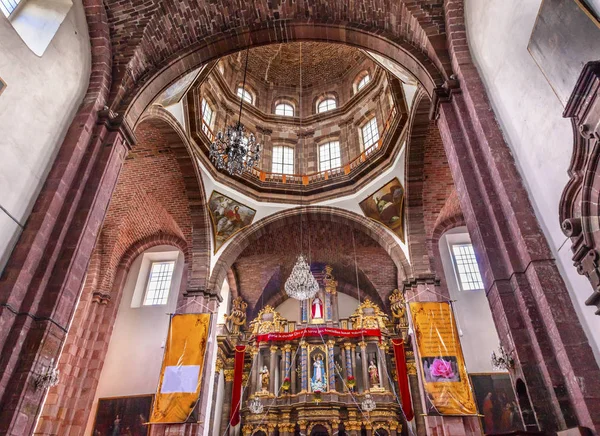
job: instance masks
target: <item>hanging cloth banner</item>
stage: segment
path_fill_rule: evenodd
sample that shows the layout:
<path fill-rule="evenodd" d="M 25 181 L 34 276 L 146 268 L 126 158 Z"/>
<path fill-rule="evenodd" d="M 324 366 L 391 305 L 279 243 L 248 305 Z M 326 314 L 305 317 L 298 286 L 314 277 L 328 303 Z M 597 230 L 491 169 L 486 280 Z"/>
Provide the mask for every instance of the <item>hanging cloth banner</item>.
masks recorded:
<path fill-rule="evenodd" d="M 150 424 L 165 423 L 185 423 L 193 411 L 199 397 L 210 323 L 210 314 L 177 314 L 172 317 L 157 391 L 150 420 Z"/>
<path fill-rule="evenodd" d="M 381 331 L 378 329 L 363 329 L 353 330 L 325 327 L 312 328 L 308 328 L 300 329 L 293 332 L 260 334 L 255 337 L 258 342 L 277 341 L 285 341 L 299 339 L 303 337 L 318 337 L 322 335 L 326 335 L 350 338 L 371 337 L 381 337 Z"/>
<path fill-rule="evenodd" d="M 240 411 L 241 395 L 243 374 L 246 346 L 237 345 L 235 350 L 234 367 L 234 375 L 232 393 L 231 401 L 230 426 L 235 427 L 240 421 Z"/>
<path fill-rule="evenodd" d="M 465 366 L 464 359 L 452 310 L 448 302 L 412 302 L 410 308 L 419 359 L 417 365 L 420 369 L 425 391 L 425 408 L 428 414 L 445 415 L 472 415 L 477 414 L 472 388 Z"/>
<path fill-rule="evenodd" d="M 407 421 L 411 421 L 414 417 L 410 392 L 409 384 L 406 361 L 404 345 L 404 339 L 391 339 L 394 349 L 396 367 L 396 371 L 401 398 L 402 406 Z"/>

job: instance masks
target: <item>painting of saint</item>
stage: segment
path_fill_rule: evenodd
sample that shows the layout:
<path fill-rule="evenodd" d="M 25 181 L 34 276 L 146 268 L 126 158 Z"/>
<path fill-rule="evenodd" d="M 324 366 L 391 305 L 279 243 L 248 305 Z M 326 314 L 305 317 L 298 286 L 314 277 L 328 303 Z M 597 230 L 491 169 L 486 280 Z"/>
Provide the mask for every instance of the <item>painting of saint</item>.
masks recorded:
<path fill-rule="evenodd" d="M 490 373 L 486 374 L 470 374 L 479 412 L 483 415 L 482 420 L 485 434 L 507 433 L 519 430 L 523 430 L 523 426 L 519 412 L 519 410 L 509 374 L 499 373 Z"/>
<path fill-rule="evenodd" d="M 389 182 L 359 204 L 361 209 L 366 216 L 379 222 L 389 228 L 404 242 L 404 221 L 403 217 L 404 211 L 404 189 L 398 179 L 395 178 Z"/>
<path fill-rule="evenodd" d="M 256 211 L 216 191 L 213 191 L 208 202 L 208 207 L 212 223 L 214 242 L 214 251 L 215 253 L 232 237 L 239 231 L 251 224 L 254 218 Z"/>
<path fill-rule="evenodd" d="M 199 68 L 187 74 L 172 84 L 157 98 L 156 102 L 164 107 L 172 105 L 180 101 L 198 76 L 202 68 Z"/>
<path fill-rule="evenodd" d="M 148 418 L 152 407 L 153 395 L 110 398 L 103 398 L 99 399 L 92 435 L 95 436 L 119 436 L 123 435 L 136 436 L 146 436 L 148 433 Z"/>

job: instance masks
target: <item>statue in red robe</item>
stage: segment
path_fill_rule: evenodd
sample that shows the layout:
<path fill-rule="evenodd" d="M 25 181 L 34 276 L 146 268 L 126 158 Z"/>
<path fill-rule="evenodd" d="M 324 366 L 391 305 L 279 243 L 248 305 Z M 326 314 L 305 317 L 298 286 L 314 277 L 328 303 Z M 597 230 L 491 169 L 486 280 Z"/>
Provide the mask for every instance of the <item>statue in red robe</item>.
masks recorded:
<path fill-rule="evenodd" d="M 312 319 L 322 319 L 323 317 L 323 305 L 321 300 L 318 295 L 313 299 L 312 304 Z"/>

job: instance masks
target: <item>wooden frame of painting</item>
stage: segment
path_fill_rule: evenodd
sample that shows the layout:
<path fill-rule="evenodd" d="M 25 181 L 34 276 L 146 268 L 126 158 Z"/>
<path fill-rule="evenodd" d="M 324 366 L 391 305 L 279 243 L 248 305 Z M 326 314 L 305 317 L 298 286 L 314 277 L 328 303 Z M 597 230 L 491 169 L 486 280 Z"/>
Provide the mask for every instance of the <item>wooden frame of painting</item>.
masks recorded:
<path fill-rule="evenodd" d="M 214 246 L 214 254 L 216 254 L 220 248 L 240 231 L 252 224 L 257 211 L 217 191 L 213 191 L 210 196 L 207 205 L 210 215 Z"/>
<path fill-rule="evenodd" d="M 395 177 L 359 203 L 361 209 L 365 216 L 378 222 L 387 227 L 399 237 L 402 242 L 405 242 L 404 231 L 404 206 L 405 190 L 402 184 L 397 177 Z"/>
<path fill-rule="evenodd" d="M 574 0 L 575 2 L 594 23 L 600 28 L 600 16 L 596 16 L 589 6 L 586 4 L 584 0 Z"/>
<path fill-rule="evenodd" d="M 516 396 L 509 373 L 495 372 L 487 373 L 469 373 L 477 407 L 480 414 L 481 424 L 485 435 L 502 434 L 524 429 Z"/>
<path fill-rule="evenodd" d="M 93 436 L 109 436 L 125 434 L 136 436 L 147 436 L 149 428 L 148 423 L 153 406 L 154 394 L 99 398 L 91 434 Z"/>
<path fill-rule="evenodd" d="M 7 87 L 8 86 L 6 82 L 0 77 L 0 95 L 2 94 Z"/>

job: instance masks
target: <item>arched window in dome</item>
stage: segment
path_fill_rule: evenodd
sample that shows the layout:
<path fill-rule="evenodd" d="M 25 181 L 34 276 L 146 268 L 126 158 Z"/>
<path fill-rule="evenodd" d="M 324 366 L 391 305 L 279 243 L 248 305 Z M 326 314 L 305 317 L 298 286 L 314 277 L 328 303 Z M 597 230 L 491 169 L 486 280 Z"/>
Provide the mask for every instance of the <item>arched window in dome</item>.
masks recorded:
<path fill-rule="evenodd" d="M 294 174 L 294 149 L 290 147 L 280 146 L 273 147 L 272 168 L 272 172 L 278 174 L 283 174 L 290 175 Z"/>
<path fill-rule="evenodd" d="M 210 137 L 212 137 L 212 133 L 214 118 L 214 110 L 206 98 L 203 98 L 201 107 L 202 117 L 202 129 L 204 133 Z"/>
<path fill-rule="evenodd" d="M 294 106 L 292 106 L 292 104 L 285 102 L 276 103 L 275 112 L 276 115 L 292 117 L 294 116 Z"/>
<path fill-rule="evenodd" d="M 335 98 L 331 97 L 327 97 L 319 102 L 317 106 L 317 113 L 323 113 L 337 108 L 337 102 Z"/>
<path fill-rule="evenodd" d="M 238 97 L 242 99 L 246 102 L 250 104 L 254 104 L 254 98 L 252 93 L 247 89 L 240 86 L 239 86 L 236 93 Z"/>
<path fill-rule="evenodd" d="M 371 79 L 370 75 L 368 71 L 363 71 L 357 75 L 354 82 L 354 93 L 357 93 L 367 85 L 371 80 Z"/>
<path fill-rule="evenodd" d="M 379 133 L 378 128 L 377 121 L 376 117 L 371 117 L 361 128 L 361 134 L 363 150 L 368 152 L 370 147 L 377 143 L 379 139 Z"/>
<path fill-rule="evenodd" d="M 330 170 L 341 166 L 341 162 L 340 145 L 339 141 L 329 141 L 319 146 L 319 170 L 322 171 Z"/>

